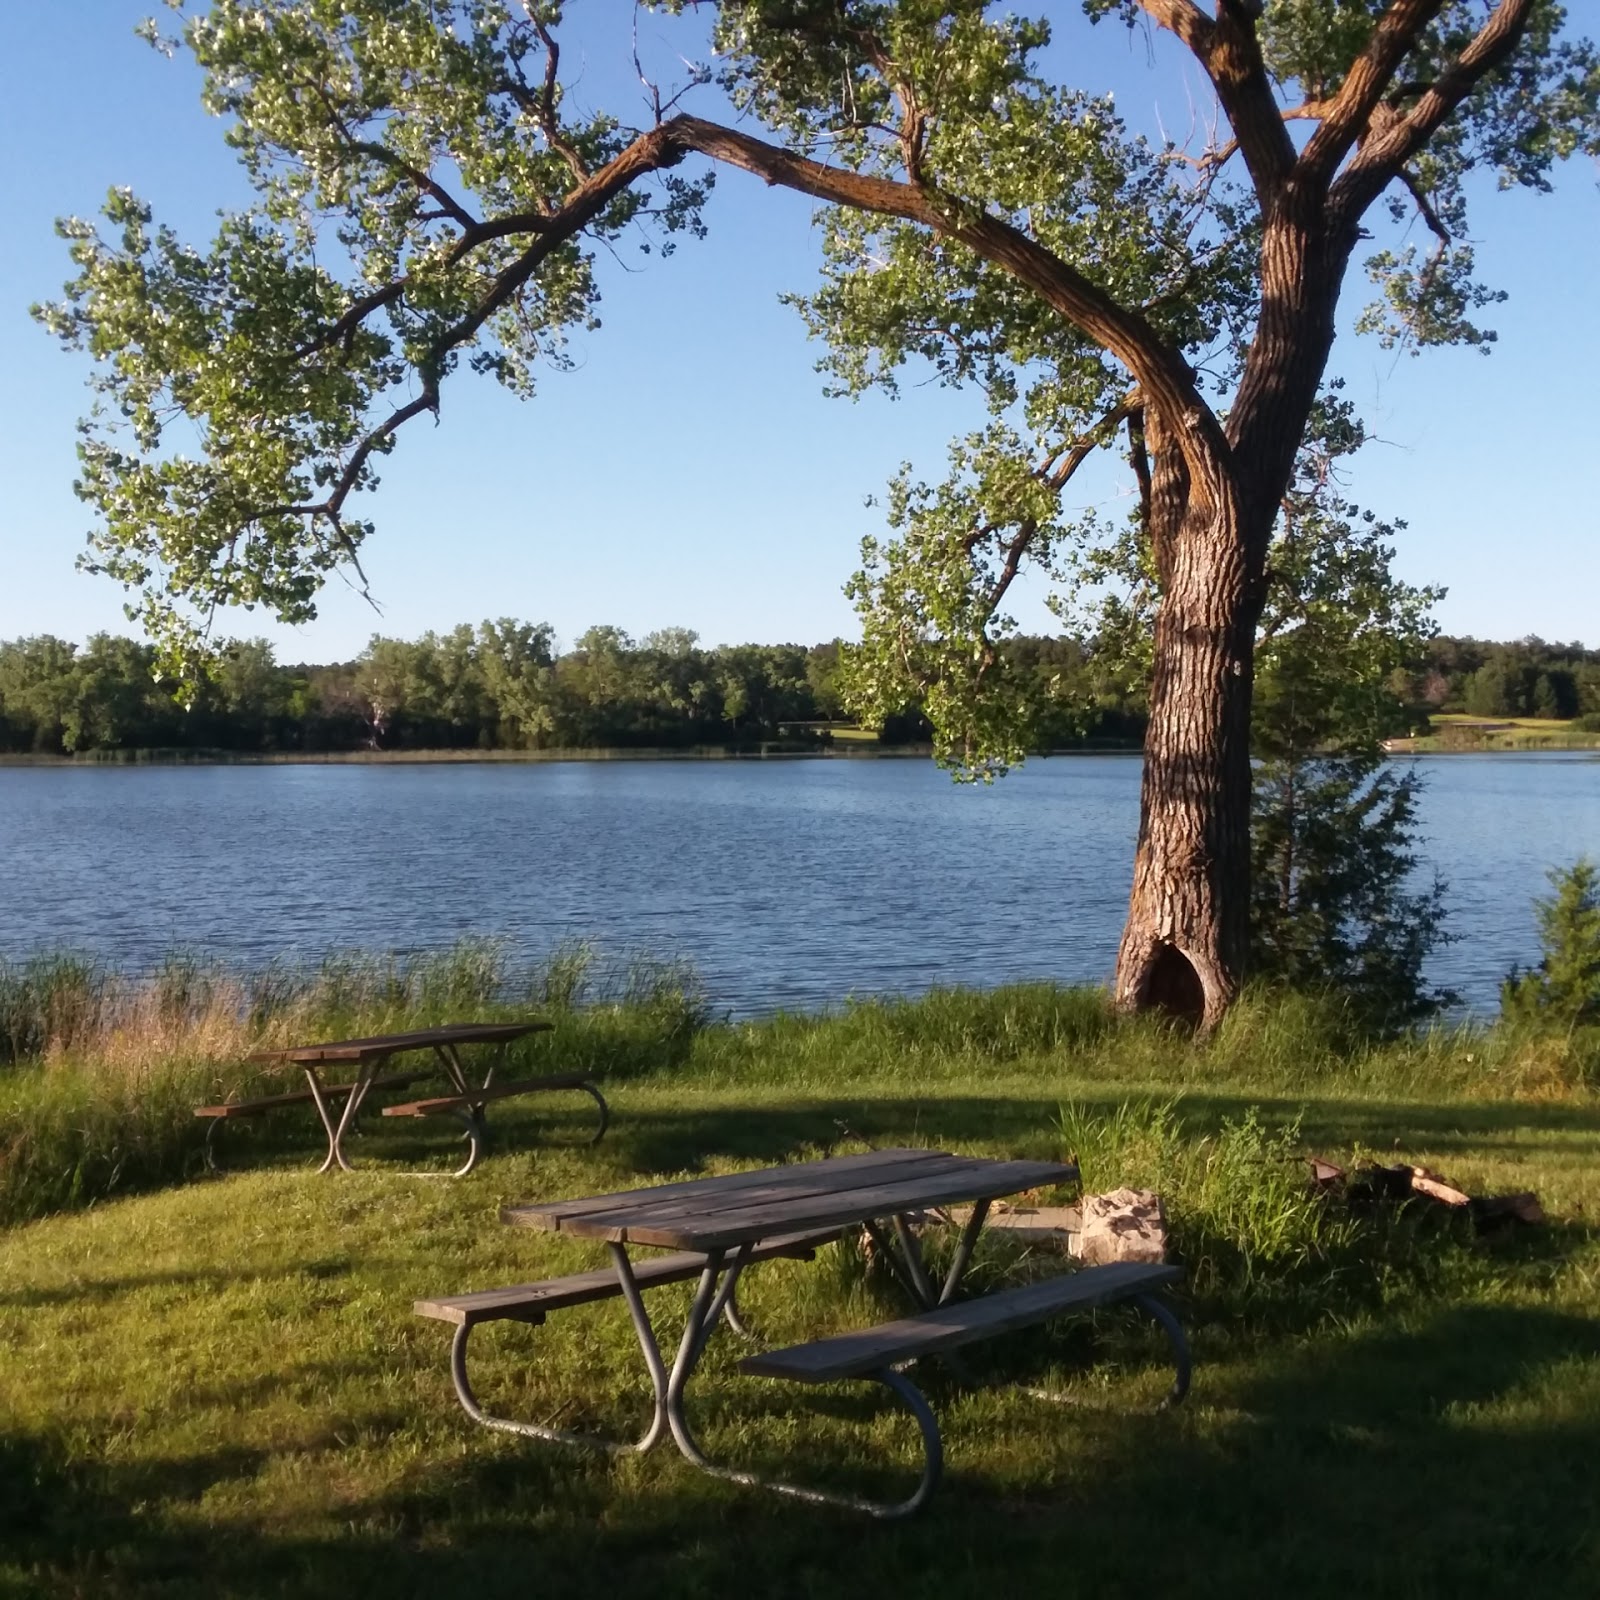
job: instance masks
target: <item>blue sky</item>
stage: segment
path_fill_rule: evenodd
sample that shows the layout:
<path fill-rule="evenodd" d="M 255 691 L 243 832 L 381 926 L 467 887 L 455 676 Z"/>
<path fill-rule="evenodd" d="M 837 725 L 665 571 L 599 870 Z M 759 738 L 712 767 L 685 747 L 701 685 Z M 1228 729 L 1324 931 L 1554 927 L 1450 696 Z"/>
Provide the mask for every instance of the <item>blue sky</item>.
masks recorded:
<path fill-rule="evenodd" d="M 565 641 L 599 621 L 639 634 L 668 623 L 695 628 L 707 642 L 815 640 L 855 631 L 840 588 L 882 515 L 865 504 L 904 459 L 936 477 L 949 439 L 979 415 L 973 399 L 909 384 L 902 399 L 826 400 L 803 327 L 777 295 L 810 285 L 816 256 L 808 202 L 727 172 L 712 199 L 709 240 L 605 274 L 604 327 L 576 341 L 577 370 L 549 374 L 529 405 L 466 373 L 446 388 L 441 426 L 418 419 L 386 466 L 365 563 L 384 614 L 336 582 L 313 625 L 292 630 L 240 613 L 226 631 L 273 637 L 286 661 L 347 658 L 376 630 L 406 635 L 500 614 L 549 621 Z M 1345 331 L 1333 363 L 1378 439 L 1355 463 L 1349 492 L 1384 516 L 1408 521 L 1397 565 L 1408 579 L 1449 585 L 1438 617 L 1448 631 L 1503 638 L 1534 634 L 1600 647 L 1600 503 L 1591 489 L 1600 415 L 1591 386 L 1600 358 L 1600 173 L 1582 162 L 1559 172 L 1555 196 L 1482 194 L 1475 215 L 1482 273 L 1512 296 L 1486 316 L 1502 337 L 1492 357 L 1460 350 L 1399 357 Z M 128 631 L 117 587 L 74 571 L 88 516 L 72 495 L 74 423 L 84 406 L 83 370 L 27 318 L 27 304 L 56 293 L 68 267 L 52 218 L 94 212 L 110 184 L 129 184 L 191 238 L 208 232 L 214 210 L 247 197 L 217 125 L 199 109 L 193 69 L 159 57 L 131 35 L 152 0 L 71 0 L 70 5 L 12 7 L 0 73 L 0 189 L 8 222 L 0 241 L 0 463 L 0 636 Z M 1176 81 L 1168 65 L 1149 69 L 1144 44 L 1105 26 L 1091 37 L 1092 86 L 1111 85 L 1129 122 L 1154 129 L 1155 91 Z M 604 103 L 627 85 L 621 0 L 601 0 L 613 37 L 595 38 L 579 90 Z M 1126 491 L 1115 473 L 1099 472 L 1079 489 L 1079 500 L 1110 501 Z M 1035 592 L 1016 609 L 1028 626 L 1050 625 Z M 643 43 L 660 58 L 669 25 L 646 19 Z M 1347 325 L 1365 297 L 1353 277 L 1343 303 Z"/>

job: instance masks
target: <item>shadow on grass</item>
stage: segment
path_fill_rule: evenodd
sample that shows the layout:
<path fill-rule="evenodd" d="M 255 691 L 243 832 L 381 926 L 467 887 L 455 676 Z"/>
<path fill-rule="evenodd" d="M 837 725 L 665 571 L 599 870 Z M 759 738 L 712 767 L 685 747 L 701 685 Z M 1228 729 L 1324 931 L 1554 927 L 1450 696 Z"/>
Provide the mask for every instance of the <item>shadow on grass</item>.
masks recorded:
<path fill-rule="evenodd" d="M 686 1092 L 680 1108 L 611 1091 L 613 1120 L 600 1145 L 592 1148 L 595 1190 L 643 1185 L 656 1174 L 701 1171 L 714 1159 L 761 1163 L 822 1155 L 840 1147 L 973 1143 L 1014 1157 L 1061 1158 L 1058 1114 L 1066 1097 L 1093 1113 L 1108 1114 L 1140 1092 L 1119 1087 L 1096 1093 L 1073 1084 L 1067 1094 L 819 1096 L 740 1103 Z M 1199 1091 L 1178 1096 L 1179 1115 L 1196 1132 L 1212 1132 L 1255 1107 L 1269 1124 L 1301 1119 L 1302 1139 L 1311 1148 L 1425 1149 L 1443 1156 L 1455 1149 L 1477 1152 L 1536 1134 L 1540 1151 L 1600 1152 L 1600 1107 L 1537 1103 L 1411 1103 Z M 582 1096 L 537 1096 L 493 1107 L 487 1156 L 584 1149 L 594 1126 L 593 1108 Z M 374 1173 L 426 1169 L 444 1177 L 465 1149 L 453 1119 L 437 1118 L 402 1125 L 369 1116 L 346 1147 L 353 1164 Z M 220 1172 L 306 1167 L 309 1175 L 325 1152 L 325 1139 L 313 1116 L 285 1113 L 234 1129 L 218 1145 Z"/>
<path fill-rule="evenodd" d="M 325 1279 L 347 1276 L 353 1267 L 349 1258 L 337 1257 L 298 1263 L 292 1268 L 267 1275 L 256 1269 L 185 1269 L 79 1281 L 66 1285 L 0 1290 L 0 1308 L 33 1309 L 75 1304 L 103 1304 L 126 1295 L 154 1289 L 187 1290 L 199 1288 L 216 1289 L 232 1284 L 275 1276 L 286 1280 Z"/>
<path fill-rule="evenodd" d="M 1140 1094 L 1119 1087 L 1099 1093 L 1072 1086 L 1069 1094 L 1028 1096 L 949 1095 L 854 1097 L 842 1094 L 747 1104 L 629 1105 L 625 1100 L 598 1156 L 645 1174 L 696 1170 L 710 1157 L 774 1161 L 823 1152 L 844 1143 L 923 1145 L 949 1141 L 1004 1144 L 1007 1155 L 1059 1157 L 1058 1115 L 1067 1097 L 1094 1113 L 1109 1113 Z M 1519 1133 L 1539 1133 L 1539 1149 L 1600 1150 L 1600 1108 L 1538 1103 L 1432 1104 L 1203 1091 L 1180 1094 L 1177 1109 L 1186 1126 L 1209 1133 L 1255 1107 L 1267 1122 L 1287 1123 L 1300 1116 L 1304 1142 L 1331 1147 L 1475 1149 Z"/>
<path fill-rule="evenodd" d="M 1187 1410 L 1165 1416 L 1039 1407 L 1019 1398 L 954 1418 L 946 1432 L 950 1473 L 929 1515 L 887 1527 L 704 1479 L 668 1453 L 626 1464 L 482 1434 L 462 1424 L 430 1431 L 406 1480 L 305 1527 L 214 1516 L 203 1497 L 242 1488 L 272 1464 L 258 1452 L 221 1450 L 177 1459 L 67 1463 L 48 1439 L 0 1435 L 0 1575 L 27 1593 L 121 1595 L 554 1595 L 994 1596 L 1007 1593 L 1349 1596 L 1592 1596 L 1596 1590 L 1600 1501 L 1600 1324 L 1551 1312 L 1500 1307 L 1444 1309 L 1410 1327 L 1299 1348 L 1268 1368 L 1202 1370 Z M 809 1470 L 819 1459 L 804 1443 L 809 1396 L 787 1392 L 787 1408 Z M 975 1463 L 1002 1446 L 1019 1466 L 992 1473 Z M 765 1392 L 750 1413 L 762 1425 L 772 1416 Z M 783 1443 L 757 1449 L 778 1461 Z"/>

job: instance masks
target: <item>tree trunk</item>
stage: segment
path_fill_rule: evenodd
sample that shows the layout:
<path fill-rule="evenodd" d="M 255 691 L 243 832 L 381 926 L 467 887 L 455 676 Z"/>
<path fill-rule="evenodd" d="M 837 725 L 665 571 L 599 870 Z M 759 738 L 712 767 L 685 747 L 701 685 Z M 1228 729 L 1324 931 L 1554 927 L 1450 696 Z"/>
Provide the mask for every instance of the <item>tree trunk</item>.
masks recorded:
<path fill-rule="evenodd" d="M 1122 1009 L 1168 1011 L 1206 1032 L 1215 1026 L 1239 990 L 1248 950 L 1251 780 L 1249 746 L 1254 630 L 1261 603 L 1237 499 L 1229 493 L 1216 502 L 1190 500 L 1171 539 L 1162 536 L 1157 517 L 1150 531 L 1167 578 L 1155 628 L 1155 662 L 1144 756 L 1140 825 L 1129 911 L 1118 957 L 1115 998 Z"/>
<path fill-rule="evenodd" d="M 1183 468 L 1168 474 L 1164 498 L 1153 409 L 1145 420 L 1151 436 L 1152 489 L 1147 492 L 1147 531 L 1161 584 L 1133 886 L 1117 966 L 1115 997 L 1124 1010 L 1165 1010 L 1207 1033 L 1220 1021 L 1244 978 L 1249 943 L 1251 790 L 1250 729 L 1255 633 L 1270 533 L 1330 351 L 1340 282 L 1356 233 L 1353 226 L 1330 239 L 1318 191 L 1288 185 L 1266 219 L 1262 250 L 1262 313 L 1247 365 L 1227 421 L 1228 461 L 1212 463 L 1205 479 L 1191 484 Z M 1171 419 L 1169 451 L 1183 420 Z"/>

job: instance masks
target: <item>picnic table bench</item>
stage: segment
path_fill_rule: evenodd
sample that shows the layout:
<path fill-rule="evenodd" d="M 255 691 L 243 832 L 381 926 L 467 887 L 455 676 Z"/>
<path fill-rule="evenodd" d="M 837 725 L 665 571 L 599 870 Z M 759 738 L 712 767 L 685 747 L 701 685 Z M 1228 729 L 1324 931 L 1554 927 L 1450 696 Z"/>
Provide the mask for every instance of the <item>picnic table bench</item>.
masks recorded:
<path fill-rule="evenodd" d="M 1076 1167 L 1062 1163 L 961 1157 L 938 1151 L 903 1149 L 821 1160 L 580 1199 L 505 1208 L 501 1217 L 511 1224 L 605 1241 L 612 1267 L 510 1288 L 415 1302 L 416 1314 L 456 1324 L 450 1366 L 458 1399 L 470 1417 L 486 1426 L 558 1442 L 644 1452 L 668 1434 L 692 1464 L 723 1478 L 822 1503 L 845 1505 L 883 1518 L 909 1515 L 927 1502 L 942 1474 L 943 1448 L 937 1420 L 926 1399 L 901 1370 L 906 1363 L 1075 1312 L 1126 1300 L 1151 1315 L 1171 1343 L 1177 1377 L 1163 1405 L 1181 1402 L 1189 1386 L 1190 1364 L 1185 1334 L 1172 1311 L 1152 1292 L 1181 1278 L 1180 1267 L 1126 1263 L 1092 1267 L 962 1300 L 957 1294 L 992 1201 L 1034 1187 L 1076 1180 Z M 857 1226 L 866 1228 L 918 1308 L 913 1314 L 872 1328 L 749 1356 L 739 1364 L 749 1374 L 811 1384 L 861 1378 L 877 1381 L 902 1402 L 918 1424 L 924 1451 L 923 1475 L 910 1497 L 890 1504 L 769 1479 L 712 1463 L 700 1449 L 684 1412 L 684 1392 L 720 1319 L 740 1330 L 735 1298 L 740 1273 L 757 1262 L 780 1257 L 807 1259 L 824 1243 Z M 468 1379 L 465 1353 L 472 1328 L 487 1320 L 542 1322 L 552 1310 L 615 1296 L 628 1304 L 653 1394 L 652 1420 L 637 1441 L 621 1442 L 491 1415 L 479 1403 Z M 933 1284 L 913 1224 L 929 1208 L 972 1203 L 942 1285 Z M 676 1355 L 669 1367 L 643 1303 L 642 1292 L 664 1282 L 698 1281 Z M 634 1260 L 630 1247 L 670 1248 L 674 1255 Z"/>
<path fill-rule="evenodd" d="M 342 1147 L 372 1089 L 403 1088 L 442 1069 L 453 1092 L 381 1108 L 385 1117 L 418 1117 L 451 1113 L 463 1122 L 469 1147 L 467 1158 L 452 1176 L 464 1176 L 474 1168 L 487 1142 L 486 1105 L 491 1101 L 528 1093 L 576 1090 L 591 1096 L 599 1110 L 599 1124 L 590 1142 L 598 1141 L 608 1125 L 609 1109 L 599 1089 L 583 1074 L 552 1075 L 494 1084 L 492 1063 L 480 1084 L 471 1083 L 459 1052 L 465 1044 L 504 1044 L 553 1026 L 540 1020 L 511 1023 L 458 1023 L 407 1032 L 275 1049 L 252 1054 L 251 1061 L 296 1064 L 305 1072 L 307 1089 L 195 1107 L 194 1116 L 211 1120 L 206 1139 L 206 1160 L 214 1168 L 213 1141 L 217 1128 L 230 1119 L 256 1115 L 288 1105 L 313 1103 L 328 1138 L 328 1153 L 317 1171 L 354 1170 Z M 383 1074 L 380 1069 L 397 1054 L 430 1050 L 435 1062 L 409 1070 Z M 326 1083 L 319 1072 L 330 1065 L 354 1066 L 352 1082 Z"/>

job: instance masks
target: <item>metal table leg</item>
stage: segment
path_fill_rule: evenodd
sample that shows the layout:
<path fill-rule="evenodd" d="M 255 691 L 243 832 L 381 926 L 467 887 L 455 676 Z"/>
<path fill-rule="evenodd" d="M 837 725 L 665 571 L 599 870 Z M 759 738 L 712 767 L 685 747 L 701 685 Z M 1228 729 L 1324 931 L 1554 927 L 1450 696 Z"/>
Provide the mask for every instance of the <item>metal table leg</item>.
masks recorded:
<path fill-rule="evenodd" d="M 656 1442 L 663 1419 L 682 1455 L 696 1467 L 726 1481 L 768 1490 L 813 1503 L 841 1506 L 885 1519 L 896 1519 L 917 1512 L 932 1494 L 942 1474 L 942 1445 L 935 1416 L 920 1392 L 900 1374 L 889 1370 L 871 1374 L 902 1402 L 917 1422 L 924 1449 L 924 1468 L 916 1488 L 906 1500 L 880 1503 L 857 1496 L 797 1485 L 714 1464 L 699 1447 L 684 1413 L 684 1391 L 719 1320 L 732 1304 L 737 1281 L 752 1247 L 741 1246 L 723 1273 L 724 1251 L 709 1251 L 672 1366 L 668 1372 L 625 1251 L 619 1243 L 609 1245 L 645 1360 L 658 1394 L 657 1418 L 647 1442 Z"/>
<path fill-rule="evenodd" d="M 988 1201 L 976 1203 L 964 1229 L 942 1288 L 936 1291 L 927 1270 L 914 1227 L 905 1215 L 899 1213 L 892 1220 L 904 1255 L 906 1271 L 901 1278 L 912 1290 L 913 1297 L 923 1309 L 932 1310 L 951 1301 L 970 1258 L 988 1210 Z M 951 1374 L 961 1381 L 970 1383 L 974 1381 L 971 1369 L 959 1352 L 945 1351 L 939 1358 Z"/>
<path fill-rule="evenodd" d="M 986 1219 L 990 1205 L 989 1200 L 981 1200 L 975 1203 L 961 1236 L 938 1299 L 938 1304 L 943 1305 L 951 1302 L 959 1285 L 961 1277 L 970 1261 L 977 1239 Z"/>
<path fill-rule="evenodd" d="M 665 1394 L 666 1376 L 657 1356 L 653 1365 L 647 1350 L 646 1359 L 652 1386 L 653 1404 L 651 1419 L 644 1433 L 636 1440 L 616 1440 L 604 1436 L 492 1415 L 482 1408 L 471 1386 L 467 1372 L 467 1347 L 472 1329 L 470 1323 L 457 1327 L 451 1350 L 451 1373 L 458 1400 L 470 1418 L 488 1428 L 540 1439 L 549 1442 L 622 1453 L 642 1453 L 652 1448 L 666 1430 Z"/>
<path fill-rule="evenodd" d="M 324 1089 L 321 1084 L 314 1064 L 305 1063 L 304 1068 L 312 1096 L 329 1141 L 328 1153 L 317 1172 L 327 1172 L 336 1165 L 344 1171 L 355 1171 L 341 1149 L 343 1137 L 352 1124 L 384 1058 L 379 1061 L 363 1064 L 358 1069 L 356 1080 L 346 1097 L 336 1123 Z"/>
<path fill-rule="evenodd" d="M 472 1171 L 488 1142 L 485 1104 L 472 1102 L 453 1113 L 463 1122 L 469 1147 L 467 1159 L 451 1176 L 462 1177 Z M 481 1086 L 470 1083 L 456 1046 L 449 1042 L 439 1042 L 432 1047 L 457 1094 L 470 1095 L 476 1087 L 487 1089 L 492 1081 L 494 1068 L 491 1064 Z"/>
<path fill-rule="evenodd" d="M 435 1053 L 457 1093 L 465 1095 L 470 1094 L 475 1086 L 469 1083 L 458 1052 L 453 1045 L 446 1043 L 436 1043 L 433 1047 Z M 489 1078 L 492 1078 L 493 1069 L 492 1065 L 489 1070 L 489 1075 L 482 1087 L 488 1087 Z"/>
<path fill-rule="evenodd" d="M 901 1248 L 897 1251 L 879 1222 L 871 1219 L 865 1223 L 866 1230 L 896 1276 L 919 1307 L 930 1310 L 952 1302 L 989 1211 L 989 1201 L 979 1201 L 964 1226 L 943 1285 L 936 1290 L 927 1269 L 913 1225 L 905 1214 L 896 1214 L 892 1219 L 894 1234 Z"/>

